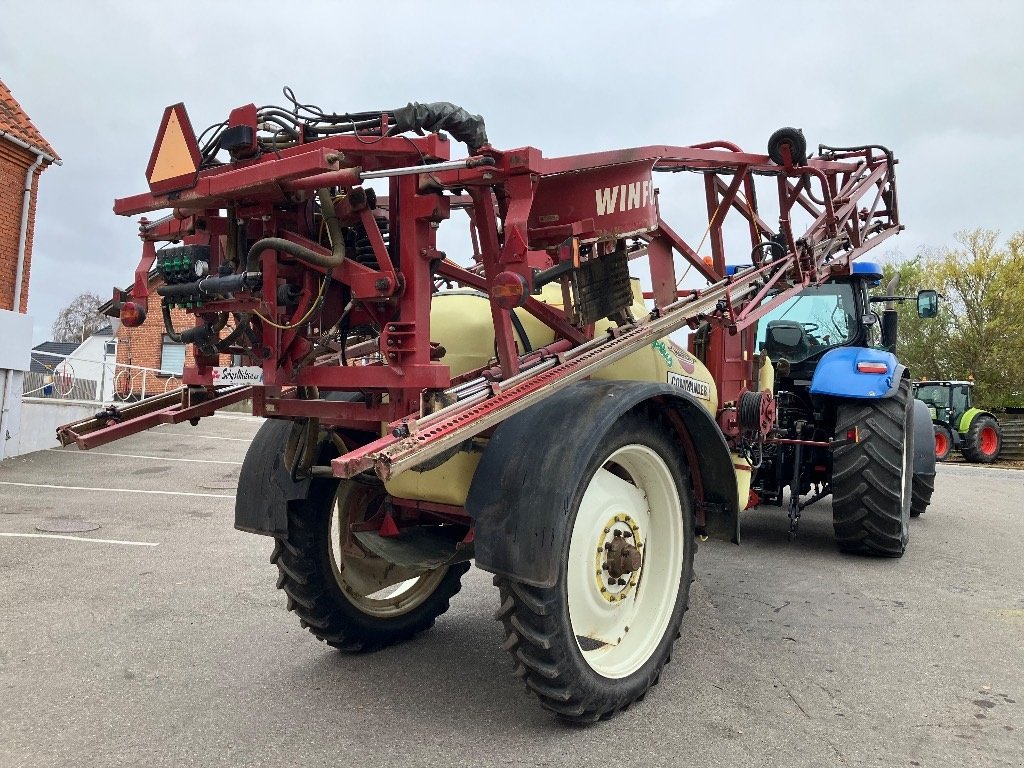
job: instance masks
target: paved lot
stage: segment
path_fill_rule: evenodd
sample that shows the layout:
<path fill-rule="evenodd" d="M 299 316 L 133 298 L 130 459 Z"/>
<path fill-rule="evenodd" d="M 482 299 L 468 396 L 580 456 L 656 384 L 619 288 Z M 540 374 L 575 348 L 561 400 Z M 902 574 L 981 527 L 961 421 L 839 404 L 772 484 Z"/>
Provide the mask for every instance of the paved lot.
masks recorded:
<path fill-rule="evenodd" d="M 513 765 L 902 766 L 1024 766 L 1024 472 L 942 466 L 934 508 L 913 524 L 911 548 L 900 562 L 843 557 L 833 549 L 828 503 L 806 511 L 798 541 L 789 544 L 782 512 L 748 514 L 741 548 L 709 542 L 700 548 L 691 607 L 672 664 L 651 696 L 622 716 L 591 728 L 565 727 L 544 713 L 513 678 L 492 613 L 497 601 L 487 573 L 471 571 L 451 610 L 433 631 L 404 646 L 361 657 L 340 656 L 301 630 L 276 589 L 269 540 L 233 531 L 231 494 L 247 444 L 259 422 L 227 416 L 158 430 L 89 452 L 50 451 L 0 464 L 0 533 L 34 534 L 45 520 L 67 517 L 103 526 L 78 536 L 158 546 L 0 536 L 0 766 L 139 765 Z"/>

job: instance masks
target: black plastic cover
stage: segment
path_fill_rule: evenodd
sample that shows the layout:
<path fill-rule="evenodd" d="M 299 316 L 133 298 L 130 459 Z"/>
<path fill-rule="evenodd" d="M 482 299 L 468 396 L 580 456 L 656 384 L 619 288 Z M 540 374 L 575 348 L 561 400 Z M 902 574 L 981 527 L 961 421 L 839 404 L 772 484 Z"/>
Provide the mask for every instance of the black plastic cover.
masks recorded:
<path fill-rule="evenodd" d="M 466 144 L 472 154 L 488 143 L 483 116 L 470 114 L 467 110 L 448 102 L 419 103 L 413 102 L 404 107 L 394 110 L 395 126 L 398 132 L 413 131 L 419 133 L 423 131 L 435 132 L 446 131 L 455 139 Z"/>

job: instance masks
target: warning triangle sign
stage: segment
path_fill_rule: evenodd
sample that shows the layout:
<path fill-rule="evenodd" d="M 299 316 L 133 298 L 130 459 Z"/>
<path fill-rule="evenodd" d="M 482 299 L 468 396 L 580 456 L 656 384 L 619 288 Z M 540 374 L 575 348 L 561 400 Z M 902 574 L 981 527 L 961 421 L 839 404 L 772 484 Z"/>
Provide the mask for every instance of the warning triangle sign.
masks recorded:
<path fill-rule="evenodd" d="M 162 193 L 181 190 L 194 186 L 200 162 L 200 153 L 193 129 L 183 103 L 166 107 L 147 169 L 147 177 L 151 191 L 155 193 Z"/>

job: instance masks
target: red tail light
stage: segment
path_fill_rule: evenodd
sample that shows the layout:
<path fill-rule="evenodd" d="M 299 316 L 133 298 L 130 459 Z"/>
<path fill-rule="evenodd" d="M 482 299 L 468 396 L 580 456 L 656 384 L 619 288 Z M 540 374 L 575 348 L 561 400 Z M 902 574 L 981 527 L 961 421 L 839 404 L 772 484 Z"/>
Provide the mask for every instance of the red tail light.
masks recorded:
<path fill-rule="evenodd" d="M 146 308 L 137 302 L 127 301 L 122 304 L 120 311 L 120 318 L 123 325 L 132 328 L 140 326 L 146 320 Z"/>
<path fill-rule="evenodd" d="M 857 363 L 856 368 L 859 373 L 874 374 L 884 374 L 888 372 L 888 365 L 883 362 L 862 361 Z"/>

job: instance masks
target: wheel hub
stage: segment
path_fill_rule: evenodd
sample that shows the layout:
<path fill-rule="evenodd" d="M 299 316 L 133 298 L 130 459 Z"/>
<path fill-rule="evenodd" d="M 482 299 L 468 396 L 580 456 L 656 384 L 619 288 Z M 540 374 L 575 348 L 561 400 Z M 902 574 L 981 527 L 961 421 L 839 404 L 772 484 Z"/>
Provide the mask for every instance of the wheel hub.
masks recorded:
<path fill-rule="evenodd" d="M 607 522 L 600 537 L 596 557 L 597 567 L 596 574 L 597 586 L 601 595 L 606 601 L 614 603 L 625 599 L 634 589 L 638 583 L 643 561 L 642 549 L 643 545 L 639 537 L 639 528 L 631 517 L 625 514 L 617 514 Z"/>

